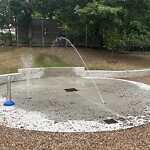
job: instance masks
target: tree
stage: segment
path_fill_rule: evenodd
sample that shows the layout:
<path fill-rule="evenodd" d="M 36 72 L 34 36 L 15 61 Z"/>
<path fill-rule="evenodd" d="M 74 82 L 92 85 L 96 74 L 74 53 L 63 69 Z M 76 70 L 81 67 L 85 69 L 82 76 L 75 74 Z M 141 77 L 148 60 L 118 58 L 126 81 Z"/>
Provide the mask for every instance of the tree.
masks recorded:
<path fill-rule="evenodd" d="M 85 7 L 87 3 L 91 1 L 91 0 L 74 1 L 70 0 L 62 0 L 58 2 L 57 1 L 57 6 L 53 13 L 54 13 L 53 18 L 53 19 L 57 20 L 61 27 L 62 27 L 69 32 L 71 32 L 73 34 L 78 34 L 82 32 L 83 26 L 81 27 L 80 21 L 78 20 L 80 20 L 79 16 L 75 13 L 75 9 L 77 5 L 81 7 L 81 8 Z"/>
<path fill-rule="evenodd" d="M 127 16 L 125 19 L 124 23 L 124 27 L 126 30 L 126 32 L 129 46 L 128 44 L 128 46 L 137 48 L 138 47 L 144 49 L 144 47 L 150 45 L 150 25 L 149 27 L 150 21 L 150 0 L 145 0 L 141 1 L 139 0 L 135 0 L 131 1 L 127 0 L 121 4 L 124 9 L 127 9 Z"/>
<path fill-rule="evenodd" d="M 6 42 L 6 40 L 12 41 L 12 37 L 10 29 L 14 24 L 13 16 L 10 12 L 9 5 L 9 0 L 1 0 L 0 3 L 0 28 L 3 32 L 3 29 L 8 29 L 9 31 L 9 32 L 4 34 L 2 31 L 1 35 L 2 33 L 1 37 L 1 40 Z"/>
<path fill-rule="evenodd" d="M 33 16 L 37 17 L 48 18 L 52 18 L 52 17 L 54 14 L 54 10 L 57 9 L 57 4 L 58 6 L 59 1 L 55 0 L 32 0 L 31 2 L 33 6 L 34 11 L 33 12 Z"/>
<path fill-rule="evenodd" d="M 129 50 L 134 47 L 138 48 L 138 47 L 143 49 L 148 46 L 150 46 L 150 25 L 149 27 L 150 21 L 150 0 L 129 0 L 121 0 L 123 1 L 118 0 L 110 1 L 111 0 L 106 0 L 105 3 L 110 6 L 119 6 L 123 8 L 126 12 L 126 15 L 122 17 L 121 16 L 122 24 L 122 31 L 126 37 L 125 40 L 126 46 L 127 46 Z"/>
<path fill-rule="evenodd" d="M 12 13 L 15 18 L 16 28 L 17 30 L 16 31 L 18 34 L 18 27 L 17 29 L 18 25 L 23 30 L 27 29 L 28 35 L 28 41 L 30 47 L 31 41 L 31 25 L 32 27 L 31 23 L 32 19 L 31 17 L 32 11 L 33 6 L 32 8 L 32 3 L 30 3 L 30 0 L 26 1 L 28 0 L 10 0 L 9 5 L 11 13 Z M 17 41 L 17 45 L 18 43 L 18 36 L 16 37 Z"/>
<path fill-rule="evenodd" d="M 1 29 L 10 27 L 10 25 L 14 24 L 14 20 L 17 20 L 16 23 L 23 27 L 28 28 L 28 35 L 30 35 L 31 27 L 31 15 L 37 17 L 47 18 L 54 19 L 58 22 L 59 26 L 68 32 L 74 35 L 86 34 L 91 35 L 97 40 L 97 44 L 112 50 L 118 49 L 118 47 L 126 45 L 130 50 L 130 48 L 139 47 L 143 49 L 146 47 L 150 47 L 150 0 L 104 0 L 59 0 L 61 1 L 55 0 L 0 0 L 0 25 Z M 31 35 L 28 39 L 30 43 Z"/>
<path fill-rule="evenodd" d="M 97 40 L 97 42 L 101 42 L 97 45 L 102 45 L 103 47 L 105 43 L 107 43 L 106 45 L 104 46 L 106 47 L 112 50 L 113 49 L 114 51 L 115 45 L 113 44 L 117 43 L 116 47 L 118 47 L 118 43 L 114 42 L 114 38 L 111 38 L 112 36 L 113 35 L 109 34 L 117 31 L 118 33 L 118 29 L 121 24 L 121 19 L 118 17 L 119 13 L 123 13 L 123 9 L 120 7 L 111 7 L 102 3 L 98 2 L 91 2 L 93 3 L 88 3 L 86 7 L 82 8 L 81 9 L 78 5 L 75 9 L 77 14 L 79 15 L 81 23 L 88 26 L 88 28 L 89 32 L 96 36 Z M 118 40 L 116 39 L 120 37 L 119 36 L 115 36 L 115 40 Z M 108 43 L 109 42 L 110 37 L 112 41 Z M 104 41 L 106 40 L 108 42 L 105 42 Z M 121 44 L 120 41 L 119 43 Z M 114 35 L 116 35 L 115 33 Z"/>

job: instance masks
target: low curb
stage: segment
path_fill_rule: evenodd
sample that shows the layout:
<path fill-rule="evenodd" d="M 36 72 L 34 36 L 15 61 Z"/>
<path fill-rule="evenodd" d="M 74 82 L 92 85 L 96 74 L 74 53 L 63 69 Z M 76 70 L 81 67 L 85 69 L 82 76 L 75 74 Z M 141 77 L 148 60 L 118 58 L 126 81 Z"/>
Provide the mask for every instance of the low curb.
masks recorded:
<path fill-rule="evenodd" d="M 95 78 L 97 77 L 100 78 L 105 78 L 103 77 L 110 78 L 123 78 L 132 77 L 149 76 L 150 74 L 150 69 L 136 70 L 115 71 L 95 70 L 85 70 L 85 68 L 83 67 L 52 67 L 48 68 L 28 68 L 18 69 L 18 73 L 5 74 L 1 75 L 0 76 L 0 84 L 4 84 L 8 82 L 7 81 L 8 76 L 11 76 L 11 81 L 13 82 L 25 80 L 31 79 L 35 79 L 47 77 L 58 77 L 64 76 L 87 77 Z"/>

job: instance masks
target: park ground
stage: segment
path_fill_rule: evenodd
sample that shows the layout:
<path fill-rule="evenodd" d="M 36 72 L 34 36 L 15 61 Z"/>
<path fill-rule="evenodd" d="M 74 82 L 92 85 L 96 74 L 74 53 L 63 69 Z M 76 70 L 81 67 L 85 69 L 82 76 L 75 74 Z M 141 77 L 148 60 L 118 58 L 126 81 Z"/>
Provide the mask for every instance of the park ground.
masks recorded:
<path fill-rule="evenodd" d="M 59 67 L 84 66 L 80 58 L 77 54 L 75 50 L 73 48 L 53 47 L 42 48 L 36 47 L 37 48 L 17 47 L 0 47 L 0 74 L 12 72 L 17 72 L 17 69 L 24 67 L 23 63 L 22 62 L 22 57 L 28 57 L 29 55 L 32 56 L 33 60 L 33 65 L 30 67 Z M 77 46 L 77 49 L 83 58 L 89 69 L 110 70 L 128 70 L 145 69 L 150 68 L 150 52 L 141 53 L 117 52 L 114 53 L 113 58 L 111 58 L 111 52 L 98 49 L 86 48 L 78 48 Z"/>
<path fill-rule="evenodd" d="M 62 150 L 72 150 L 74 149 L 95 150 L 149 150 L 150 148 L 150 124 L 149 124 L 129 129 L 108 132 L 72 133 L 56 133 L 48 132 L 28 131 L 21 129 L 13 129 L 0 125 L 0 149 L 3 150 L 27 150 L 25 149 L 34 150 L 32 149 L 41 150 L 55 149 Z M 50 62 L 52 64 L 51 66 L 82 66 L 82 63 L 77 56 L 72 50 L 71 48 L 30 48 L 0 47 L 0 72 L 1 74 L 5 73 L 16 72 L 18 68 L 22 68 L 23 66 L 21 59 L 21 57 L 28 55 L 33 55 L 33 67 L 44 66 L 49 66 Z M 114 53 L 113 59 L 111 59 L 111 52 L 107 51 L 92 49 L 79 48 L 79 51 L 90 69 L 119 70 L 144 69 L 150 68 L 150 53 L 138 53 L 118 52 Z M 145 77 L 140 77 L 128 78 L 128 80 L 132 80 L 148 84 L 150 84 L 150 75 Z"/>

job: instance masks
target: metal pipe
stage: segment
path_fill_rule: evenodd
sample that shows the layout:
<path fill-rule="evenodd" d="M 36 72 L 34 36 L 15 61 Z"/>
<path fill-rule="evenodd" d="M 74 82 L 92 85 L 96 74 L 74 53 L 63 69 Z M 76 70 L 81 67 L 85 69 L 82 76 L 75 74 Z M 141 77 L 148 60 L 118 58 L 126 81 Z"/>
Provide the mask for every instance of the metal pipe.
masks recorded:
<path fill-rule="evenodd" d="M 45 47 L 44 34 L 44 23 L 42 18 L 42 47 Z"/>
<path fill-rule="evenodd" d="M 15 105 L 15 102 L 11 100 L 11 76 L 8 76 L 7 81 L 7 94 L 6 103 L 5 101 L 4 106 L 11 106 Z"/>
<path fill-rule="evenodd" d="M 16 26 L 16 38 L 17 46 L 19 46 L 19 36 L 18 29 L 19 31 L 18 26 L 18 20 L 19 19 L 15 18 Z"/>
<path fill-rule="evenodd" d="M 88 29 L 86 24 L 86 48 L 88 45 L 88 39 L 87 35 Z"/>
<path fill-rule="evenodd" d="M 11 101 L 11 76 L 8 76 L 7 81 L 7 96 L 6 101 Z"/>

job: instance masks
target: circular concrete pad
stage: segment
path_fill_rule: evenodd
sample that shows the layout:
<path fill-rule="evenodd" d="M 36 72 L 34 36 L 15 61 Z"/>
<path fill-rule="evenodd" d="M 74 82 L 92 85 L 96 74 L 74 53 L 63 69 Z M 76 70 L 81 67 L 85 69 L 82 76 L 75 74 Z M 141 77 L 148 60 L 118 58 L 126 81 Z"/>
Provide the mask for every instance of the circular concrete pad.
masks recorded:
<path fill-rule="evenodd" d="M 66 132 L 78 132 L 103 131 L 123 129 L 136 126 L 150 122 L 150 85 L 147 85 L 134 82 L 129 82 L 121 80 L 109 79 L 94 79 L 102 97 L 106 104 L 102 104 L 102 100 L 97 91 L 92 79 L 88 78 L 72 77 L 50 77 L 46 78 L 30 80 L 30 82 L 24 81 L 16 82 L 12 83 L 12 98 L 16 103 L 15 107 L 4 107 L 3 102 L 5 101 L 6 93 L 6 85 L 0 85 L 0 93 L 1 97 L 0 102 L 0 122 L 5 125 L 10 127 L 17 128 L 22 128 L 32 130 Z M 68 93 L 66 89 L 69 89 Z"/>

